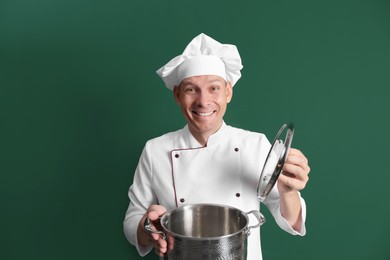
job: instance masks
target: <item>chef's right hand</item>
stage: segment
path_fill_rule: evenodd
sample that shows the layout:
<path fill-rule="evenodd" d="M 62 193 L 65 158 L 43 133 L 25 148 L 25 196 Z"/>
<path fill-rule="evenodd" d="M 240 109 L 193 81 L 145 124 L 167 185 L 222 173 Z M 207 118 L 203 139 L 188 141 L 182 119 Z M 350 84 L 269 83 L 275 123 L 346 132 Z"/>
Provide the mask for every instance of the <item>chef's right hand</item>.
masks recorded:
<path fill-rule="evenodd" d="M 159 217 L 165 213 L 166 211 L 165 207 L 158 205 L 151 205 L 140 221 L 137 231 L 138 241 L 139 245 L 143 246 L 147 246 L 152 245 L 154 248 L 157 255 L 161 256 L 162 258 L 167 251 L 167 241 L 163 238 L 161 234 L 152 233 L 144 228 L 144 225 L 146 218 L 149 218 L 152 228 L 153 229 L 158 230 L 154 224 L 152 223 L 158 223 Z"/>

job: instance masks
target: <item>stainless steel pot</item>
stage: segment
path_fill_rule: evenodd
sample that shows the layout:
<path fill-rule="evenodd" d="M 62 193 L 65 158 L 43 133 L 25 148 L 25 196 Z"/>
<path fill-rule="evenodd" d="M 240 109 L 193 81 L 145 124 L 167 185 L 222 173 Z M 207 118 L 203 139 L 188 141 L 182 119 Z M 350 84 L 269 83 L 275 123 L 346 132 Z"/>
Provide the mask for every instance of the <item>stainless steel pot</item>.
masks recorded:
<path fill-rule="evenodd" d="M 165 231 L 155 231 L 149 222 L 149 220 L 145 221 L 145 228 L 151 232 L 158 233 L 162 235 L 170 244 L 172 249 L 168 250 L 165 259 L 187 259 L 191 260 L 216 259 L 246 259 L 247 247 L 247 238 L 250 234 L 250 230 L 258 227 L 265 222 L 263 215 L 258 211 L 254 210 L 246 213 L 236 208 L 224 205 L 208 204 L 194 204 L 176 208 L 166 212 L 160 219 L 161 228 Z M 248 214 L 252 214 L 257 218 L 258 222 L 255 226 L 249 226 Z"/>

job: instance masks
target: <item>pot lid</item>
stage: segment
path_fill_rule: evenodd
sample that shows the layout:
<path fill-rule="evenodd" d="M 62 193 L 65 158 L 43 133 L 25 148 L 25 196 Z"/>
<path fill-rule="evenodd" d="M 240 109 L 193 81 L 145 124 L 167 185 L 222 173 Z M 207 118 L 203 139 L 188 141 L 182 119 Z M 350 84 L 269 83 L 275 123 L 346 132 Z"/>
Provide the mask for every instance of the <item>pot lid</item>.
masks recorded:
<path fill-rule="evenodd" d="M 273 142 L 264 164 L 257 188 L 257 194 L 260 201 L 264 201 L 276 183 L 287 157 L 292 142 L 294 131 L 294 124 L 292 123 L 282 125 Z M 279 138 L 284 131 L 286 134 L 284 141 Z"/>

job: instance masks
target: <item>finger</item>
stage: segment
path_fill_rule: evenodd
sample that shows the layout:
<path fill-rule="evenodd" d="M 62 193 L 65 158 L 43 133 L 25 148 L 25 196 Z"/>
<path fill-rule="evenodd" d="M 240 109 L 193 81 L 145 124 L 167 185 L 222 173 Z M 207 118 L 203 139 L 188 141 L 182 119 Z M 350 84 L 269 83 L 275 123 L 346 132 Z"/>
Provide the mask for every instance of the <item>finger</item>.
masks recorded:
<path fill-rule="evenodd" d="M 295 162 L 301 164 L 308 164 L 308 159 L 300 152 L 291 152 L 291 150 L 288 154 L 286 161 L 287 160 L 292 160 L 290 161 Z"/>
<path fill-rule="evenodd" d="M 300 167 L 308 174 L 310 172 L 310 168 L 308 164 L 308 162 L 306 158 L 292 155 L 289 155 L 286 160 L 285 165 L 295 165 Z"/>
<path fill-rule="evenodd" d="M 154 231 L 161 231 L 163 231 L 158 229 L 160 228 L 156 228 L 159 226 L 159 223 L 155 223 L 158 221 L 151 221 L 149 218 L 149 222 L 148 225 L 151 230 L 153 230 L 153 231 L 147 230 L 145 226 L 144 229 L 144 231 L 148 238 L 149 242 L 154 243 L 159 240 L 162 236 L 161 234 L 153 232 Z"/>
<path fill-rule="evenodd" d="M 158 215 L 159 216 L 163 215 L 166 211 L 166 208 L 160 205 L 151 205 L 148 210 L 148 212 L 156 212 Z"/>
<path fill-rule="evenodd" d="M 299 157 L 306 161 L 307 163 L 308 161 L 308 160 L 306 156 L 299 150 L 294 148 L 290 148 L 288 154 L 289 155 Z"/>
<path fill-rule="evenodd" d="M 156 242 L 154 245 L 155 251 L 159 256 L 163 256 L 167 251 L 167 242 L 162 238 L 157 241 Z"/>
<path fill-rule="evenodd" d="M 298 179 L 303 180 L 305 180 L 307 177 L 307 171 L 300 166 L 299 166 L 292 164 L 285 164 L 283 167 L 283 174 L 289 177 Z"/>
<path fill-rule="evenodd" d="M 160 257 L 164 257 L 164 253 L 159 250 L 160 249 L 155 248 L 155 253 Z"/>
<path fill-rule="evenodd" d="M 147 215 L 150 220 L 153 221 L 157 220 L 159 217 L 159 215 L 157 211 L 152 211 L 148 212 L 148 215 Z"/>
<path fill-rule="evenodd" d="M 303 153 L 298 149 L 291 147 L 289 150 L 289 154 L 291 154 L 305 157 Z"/>
<path fill-rule="evenodd" d="M 166 252 L 167 246 L 167 241 L 164 239 L 162 238 L 158 240 L 158 241 L 160 248 L 164 250 L 164 252 Z"/>
<path fill-rule="evenodd" d="M 173 250 L 174 244 L 174 238 L 170 235 L 168 235 L 168 239 L 167 240 L 168 244 L 167 248 L 168 246 L 168 250 Z"/>
<path fill-rule="evenodd" d="M 152 238 L 153 238 L 154 241 L 158 241 L 161 237 L 161 235 L 156 233 L 150 233 Z"/>
<path fill-rule="evenodd" d="M 297 190 L 299 191 L 305 188 L 306 184 L 308 179 L 304 180 L 302 180 L 294 178 L 289 177 L 284 175 L 280 175 L 278 179 L 278 183 L 279 182 L 287 186 L 291 189 L 293 190 Z"/>

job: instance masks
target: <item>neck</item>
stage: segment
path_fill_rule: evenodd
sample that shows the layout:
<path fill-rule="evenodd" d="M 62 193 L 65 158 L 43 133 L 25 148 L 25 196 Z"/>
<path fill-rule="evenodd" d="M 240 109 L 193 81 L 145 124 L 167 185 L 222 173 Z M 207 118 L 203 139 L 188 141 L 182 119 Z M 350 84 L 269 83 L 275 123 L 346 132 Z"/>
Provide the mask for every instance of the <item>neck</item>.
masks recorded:
<path fill-rule="evenodd" d="M 221 123 L 217 129 L 208 131 L 200 131 L 197 129 L 195 129 L 189 125 L 189 131 L 202 147 L 206 147 L 210 136 L 216 133 L 222 126 L 222 121 Z"/>
<path fill-rule="evenodd" d="M 199 143 L 201 146 L 202 147 L 206 147 L 207 145 L 208 139 L 211 134 L 207 135 L 205 134 L 201 135 L 203 134 L 194 133 L 191 131 L 190 131 L 191 133 L 194 137 Z"/>

